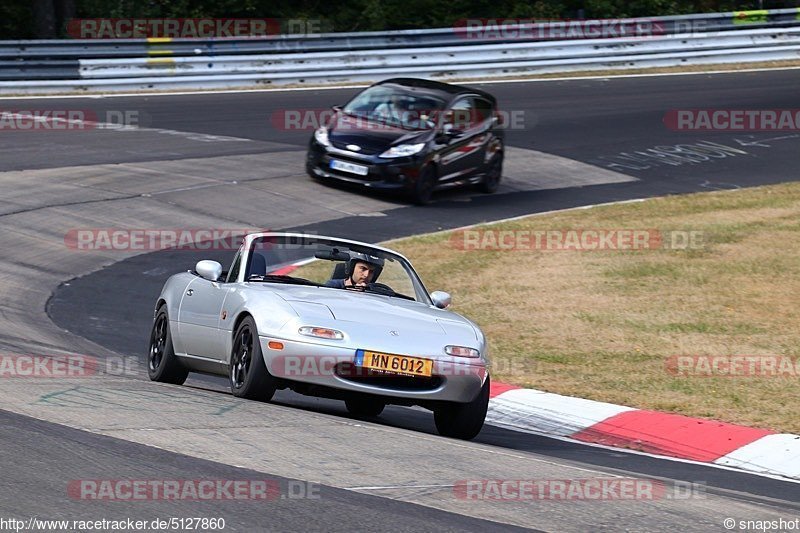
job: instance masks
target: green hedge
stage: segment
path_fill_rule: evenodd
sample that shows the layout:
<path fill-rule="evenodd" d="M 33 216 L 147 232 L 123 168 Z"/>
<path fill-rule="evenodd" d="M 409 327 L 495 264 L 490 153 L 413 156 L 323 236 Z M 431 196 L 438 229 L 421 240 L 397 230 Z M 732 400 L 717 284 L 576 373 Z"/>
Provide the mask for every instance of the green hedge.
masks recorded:
<path fill-rule="evenodd" d="M 698 0 L 541 0 L 533 1 L 511 0 L 342 0 L 333 3 L 320 0 L 4 0 L 0 5 L 0 39 L 20 39 L 65 37 L 65 18 L 162 18 L 237 17 L 324 20 L 324 29 L 336 31 L 372 31 L 421 28 L 449 27 L 461 19 L 519 17 L 542 19 L 609 18 L 636 17 L 800 6 L 800 0 L 769 0 L 745 2 Z"/>

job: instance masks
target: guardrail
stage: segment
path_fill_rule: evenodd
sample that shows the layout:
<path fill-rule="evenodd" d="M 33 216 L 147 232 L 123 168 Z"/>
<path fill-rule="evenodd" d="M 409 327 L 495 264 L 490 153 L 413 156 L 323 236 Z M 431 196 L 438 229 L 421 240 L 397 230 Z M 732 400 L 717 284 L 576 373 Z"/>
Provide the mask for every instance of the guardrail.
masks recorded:
<path fill-rule="evenodd" d="M 468 39 L 463 28 L 319 35 L 315 37 L 288 36 L 240 39 L 178 39 L 67 41 L 30 41 L 0 42 L 0 58 L 9 58 L 16 49 L 15 59 L 0 60 L 0 94 L 33 94 L 37 93 L 192 88 L 214 88 L 370 81 L 396 75 L 438 78 L 469 78 L 606 69 L 660 67 L 699 64 L 800 59 L 800 9 L 785 9 L 642 19 L 619 19 L 619 24 L 646 20 L 659 34 L 639 37 L 569 40 L 503 39 L 496 31 Z M 511 27 L 523 31 L 543 26 L 536 24 Z M 692 30 L 687 33 L 673 33 L 681 29 Z"/>

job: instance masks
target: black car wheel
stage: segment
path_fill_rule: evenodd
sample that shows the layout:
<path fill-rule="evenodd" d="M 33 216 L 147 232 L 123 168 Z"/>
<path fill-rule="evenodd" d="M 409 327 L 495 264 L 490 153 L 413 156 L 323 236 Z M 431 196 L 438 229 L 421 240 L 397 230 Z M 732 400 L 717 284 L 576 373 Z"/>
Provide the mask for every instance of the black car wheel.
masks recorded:
<path fill-rule="evenodd" d="M 502 176 L 503 156 L 502 152 L 493 157 L 488 166 L 486 174 L 479 185 L 479 190 L 484 193 L 490 194 L 495 192 L 498 188 Z"/>
<path fill-rule="evenodd" d="M 235 333 L 229 369 L 229 375 L 232 393 L 238 397 L 269 402 L 277 388 L 277 380 L 268 371 L 265 365 L 254 320 L 248 316 L 241 323 Z"/>
<path fill-rule="evenodd" d="M 166 305 L 162 305 L 158 310 L 151 330 L 149 350 L 147 361 L 149 379 L 154 381 L 182 385 L 188 377 L 188 371 L 180 362 L 175 355 L 172 342 Z"/>
<path fill-rule="evenodd" d="M 434 168 L 429 165 L 423 168 L 415 184 L 412 196 L 413 201 L 418 205 L 426 205 L 430 203 L 433 191 L 436 185 L 436 174 Z"/>
<path fill-rule="evenodd" d="M 445 405 L 434 409 L 434 417 L 437 430 L 442 436 L 467 440 L 471 439 L 478 435 L 483 426 L 488 408 L 490 385 L 490 379 L 488 376 L 478 396 L 470 402 L 464 403 L 449 402 Z"/>
<path fill-rule="evenodd" d="M 377 417 L 382 413 L 385 407 L 385 403 L 376 399 L 366 396 L 364 397 L 352 398 L 345 400 L 345 404 L 348 411 L 351 415 L 362 417 Z"/>

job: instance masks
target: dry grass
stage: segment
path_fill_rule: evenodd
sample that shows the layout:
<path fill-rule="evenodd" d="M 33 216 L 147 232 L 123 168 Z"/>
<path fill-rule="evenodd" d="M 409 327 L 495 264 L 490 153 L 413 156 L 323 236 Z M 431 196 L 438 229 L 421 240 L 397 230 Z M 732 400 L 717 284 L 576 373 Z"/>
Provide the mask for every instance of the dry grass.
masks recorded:
<path fill-rule="evenodd" d="M 799 433 L 800 421 L 792 407 L 800 389 L 800 377 L 676 377 L 665 369 L 668 357 L 676 355 L 760 355 L 800 357 L 800 186 L 796 183 L 752 189 L 696 194 L 533 217 L 483 228 L 522 230 L 648 228 L 702 231 L 704 246 L 690 250 L 590 251 L 467 251 L 454 248 L 449 233 L 395 241 L 390 246 L 411 257 L 429 289 L 446 289 L 454 295 L 454 309 L 479 322 L 490 340 L 496 379 L 562 394 Z"/>

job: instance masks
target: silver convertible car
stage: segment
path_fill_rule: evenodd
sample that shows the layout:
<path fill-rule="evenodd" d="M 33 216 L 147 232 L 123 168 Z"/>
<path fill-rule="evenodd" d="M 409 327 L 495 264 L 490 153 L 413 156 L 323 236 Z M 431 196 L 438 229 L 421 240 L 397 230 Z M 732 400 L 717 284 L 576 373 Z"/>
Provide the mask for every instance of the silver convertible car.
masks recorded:
<path fill-rule="evenodd" d="M 151 380 L 182 385 L 190 371 L 227 376 L 234 396 L 269 401 L 277 389 L 289 388 L 299 393 L 342 400 L 354 416 L 379 416 L 387 404 L 416 405 L 432 410 L 438 431 L 444 436 L 473 439 L 482 428 L 488 406 L 490 385 L 486 340 L 478 325 L 447 309 L 451 296 L 443 292 L 429 293 L 407 259 L 393 250 L 353 241 L 307 234 L 263 232 L 246 235 L 227 272 L 217 261 L 200 260 L 194 270 L 170 276 L 156 303 L 148 357 L 148 372 Z"/>

